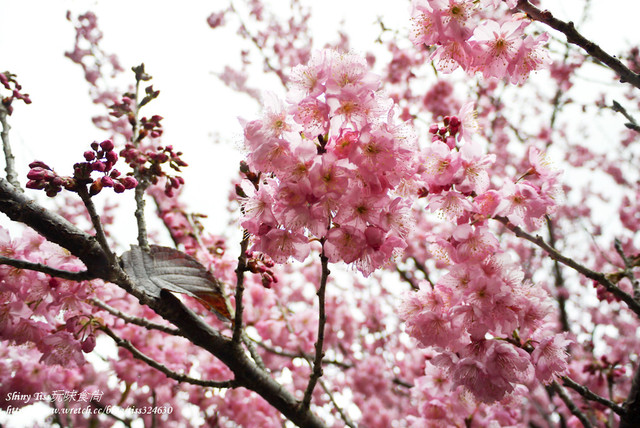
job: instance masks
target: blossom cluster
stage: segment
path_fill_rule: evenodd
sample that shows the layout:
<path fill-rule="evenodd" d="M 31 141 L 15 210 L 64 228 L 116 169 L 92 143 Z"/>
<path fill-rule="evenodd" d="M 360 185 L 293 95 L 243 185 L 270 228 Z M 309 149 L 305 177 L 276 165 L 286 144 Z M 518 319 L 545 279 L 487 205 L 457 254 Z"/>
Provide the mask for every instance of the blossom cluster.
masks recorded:
<path fill-rule="evenodd" d="M 437 46 L 431 57 L 439 70 L 449 72 L 461 67 L 470 74 L 481 72 L 484 77 L 507 78 L 514 84 L 521 84 L 526 80 L 531 72 L 545 67 L 550 64 L 549 56 L 543 47 L 550 37 L 545 32 L 536 37 L 523 33 L 529 22 L 523 14 L 509 14 L 496 19 L 488 15 L 503 2 L 492 0 L 412 0 L 412 13 L 413 27 L 411 37 L 414 44 L 419 45 Z M 513 8 L 518 3 L 514 0 L 507 0 L 507 5 Z"/>
<path fill-rule="evenodd" d="M 68 367 L 77 367 L 84 363 L 83 351 L 90 352 L 95 344 L 95 338 L 92 325 L 78 318 L 76 314 L 86 311 L 90 307 L 85 302 L 91 291 L 87 281 L 79 282 L 50 277 L 40 272 L 18 269 L 10 266 L 0 265 L 0 282 L 2 289 L 0 296 L 0 337 L 14 344 L 35 346 L 41 354 L 40 361 L 48 365 L 57 364 Z M 21 239 L 11 239 L 7 230 L 0 228 L 0 254 L 4 256 L 39 263 L 46 261 L 49 266 L 71 272 L 78 271 L 83 267 L 75 257 L 56 245 L 48 242 L 34 232 L 26 231 Z"/>
<path fill-rule="evenodd" d="M 244 123 L 245 144 L 249 152 L 248 161 L 249 167 L 262 173 L 253 195 L 244 199 L 244 218 L 241 224 L 256 237 L 253 250 L 267 253 L 275 262 L 284 263 L 290 256 L 303 261 L 310 251 L 310 239 L 324 241 L 324 250 L 329 262 L 353 263 L 365 276 L 381 266 L 406 246 L 405 240 L 408 229 L 408 212 L 411 202 L 399 195 L 404 184 L 412 178 L 417 169 L 414 138 L 403 126 L 395 121 L 392 101 L 379 92 L 380 79 L 369 71 L 366 61 L 357 55 L 326 51 L 315 53 L 308 64 L 294 68 L 291 79 L 292 89 L 288 96 L 288 107 L 277 100 L 271 100 L 262 119 Z"/>
<path fill-rule="evenodd" d="M 515 391 L 518 385 L 527 385 L 535 379 L 547 384 L 566 370 L 565 336 L 549 334 L 546 316 L 552 311 L 551 300 L 544 290 L 525 281 L 524 274 L 508 254 L 501 250 L 498 240 L 488 223 L 491 218 L 502 217 L 514 225 L 533 229 L 538 227 L 544 217 L 554 211 L 558 172 L 551 169 L 542 154 L 534 147 L 529 150 L 524 173 L 514 180 L 506 180 L 499 190 L 493 190 L 487 171 L 495 160 L 495 155 L 485 155 L 479 143 L 471 137 L 476 127 L 471 104 L 463 106 L 458 116 L 445 117 L 443 124 L 431 126 L 432 142 L 425 152 L 426 159 L 422 173 L 423 187 L 421 193 L 427 201 L 427 208 L 449 221 L 448 230 L 429 235 L 430 251 L 448 271 L 433 286 L 424 280 L 418 292 L 406 296 L 401 309 L 409 333 L 422 345 L 437 350 L 431 362 L 447 373 L 453 388 L 462 387 L 483 402 L 498 402 Z"/>
<path fill-rule="evenodd" d="M 29 166 L 31 168 L 27 175 L 28 181 L 25 187 L 33 189 L 44 190 L 48 196 L 54 197 L 64 188 L 71 191 L 77 192 L 81 186 L 90 185 L 89 190 L 90 195 L 96 195 L 105 187 L 112 188 L 117 193 L 121 193 L 126 190 L 135 188 L 138 184 L 136 179 L 129 175 L 123 176 L 114 166 L 118 159 L 118 155 L 115 151 L 113 141 L 105 140 L 100 143 L 95 142 L 91 143 L 91 150 L 84 151 L 85 162 L 75 163 L 73 177 L 59 175 L 43 162 L 39 161 L 32 162 Z M 103 174 L 95 180 L 90 176 L 94 171 Z"/>
<path fill-rule="evenodd" d="M 136 144 L 127 143 L 120 154 L 125 160 L 125 162 L 141 176 L 148 180 L 152 184 L 157 184 L 161 178 L 164 178 L 165 194 L 170 197 L 174 195 L 175 190 L 179 189 L 184 183 L 184 179 L 180 176 L 171 174 L 163 169 L 163 165 L 167 165 L 177 173 L 181 172 L 181 168 L 189 165 L 181 158 L 182 152 L 175 152 L 172 145 L 151 147 L 146 148 Z M 143 126 L 151 122 L 142 121 Z"/>
<path fill-rule="evenodd" d="M 30 104 L 31 100 L 28 94 L 22 92 L 22 86 L 18 82 L 15 75 L 7 71 L 3 72 L 5 73 L 0 73 L 0 83 L 3 87 L 11 92 L 11 95 L 5 96 L 0 97 L 1 104 L 6 108 L 8 114 L 11 115 L 13 111 L 12 102 L 17 99 L 22 100 L 26 104 Z"/>

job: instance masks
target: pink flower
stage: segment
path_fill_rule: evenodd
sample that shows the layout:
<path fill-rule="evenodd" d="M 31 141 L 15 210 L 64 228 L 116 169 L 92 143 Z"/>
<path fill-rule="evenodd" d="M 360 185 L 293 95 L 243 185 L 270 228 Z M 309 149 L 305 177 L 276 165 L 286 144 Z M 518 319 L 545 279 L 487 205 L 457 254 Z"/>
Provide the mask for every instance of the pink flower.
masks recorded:
<path fill-rule="evenodd" d="M 537 345 L 531 355 L 531 359 L 535 367 L 536 378 L 541 382 L 545 384 L 551 383 L 555 376 L 559 376 L 565 373 L 568 366 L 567 362 L 568 354 L 565 349 L 572 341 L 567 338 L 567 333 L 553 335 L 545 338 Z"/>
<path fill-rule="evenodd" d="M 324 249 L 328 260 L 333 263 L 340 261 L 347 263 L 351 263 L 360 257 L 365 245 L 365 237 L 358 229 L 348 226 L 336 227 L 332 228 L 327 234 Z"/>
<path fill-rule="evenodd" d="M 485 77 L 496 77 L 501 78 L 505 76 L 510 63 L 515 57 L 520 47 L 523 28 L 527 23 L 515 21 L 510 21 L 506 22 L 501 25 L 494 21 L 486 21 L 475 29 L 474 34 L 474 39 L 481 44 L 484 53 L 479 60 L 478 67 Z"/>
<path fill-rule="evenodd" d="M 285 263 L 291 256 L 299 261 L 303 261 L 309 255 L 310 249 L 308 238 L 302 234 L 280 229 L 273 229 L 257 239 L 251 251 L 260 251 L 267 254 L 277 263 Z"/>
<path fill-rule="evenodd" d="M 66 331 L 59 331 L 43 339 L 42 344 L 40 348 L 43 353 L 40 361 L 48 365 L 59 365 L 65 367 L 78 367 L 84 364 L 85 361 L 82 353 L 81 344 L 74 338 L 72 334 Z"/>

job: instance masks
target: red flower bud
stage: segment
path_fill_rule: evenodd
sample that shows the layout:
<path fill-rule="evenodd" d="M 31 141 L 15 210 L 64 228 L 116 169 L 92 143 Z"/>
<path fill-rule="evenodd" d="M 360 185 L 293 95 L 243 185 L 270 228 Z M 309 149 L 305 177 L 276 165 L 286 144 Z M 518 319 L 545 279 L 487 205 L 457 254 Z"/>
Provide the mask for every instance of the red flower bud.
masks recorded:
<path fill-rule="evenodd" d="M 114 182 L 112 178 L 108 176 L 105 176 L 100 179 L 100 180 L 103 187 L 112 187 L 114 186 Z"/>
<path fill-rule="evenodd" d="M 113 151 L 108 151 L 105 156 L 108 161 L 112 163 L 114 163 L 117 161 L 118 157 L 117 153 Z"/>
<path fill-rule="evenodd" d="M 109 152 L 113 150 L 114 148 L 114 143 L 110 140 L 104 140 L 104 141 L 100 143 L 100 146 L 104 151 Z"/>
<path fill-rule="evenodd" d="M 116 181 L 113 185 L 114 191 L 117 193 L 123 193 L 125 190 L 125 186 L 120 182 Z"/>

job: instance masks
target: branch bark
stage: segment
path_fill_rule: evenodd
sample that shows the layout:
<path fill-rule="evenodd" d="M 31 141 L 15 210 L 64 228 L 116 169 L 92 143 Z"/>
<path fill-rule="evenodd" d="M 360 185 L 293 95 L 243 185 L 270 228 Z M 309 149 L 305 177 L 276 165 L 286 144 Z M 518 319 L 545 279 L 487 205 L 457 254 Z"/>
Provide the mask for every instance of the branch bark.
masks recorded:
<path fill-rule="evenodd" d="M 606 52 L 596 44 L 586 38 L 577 31 L 573 22 L 565 22 L 554 17 L 550 11 L 546 10 L 543 11 L 533 5 L 527 0 L 519 0 L 516 8 L 527 14 L 530 18 L 543 23 L 563 33 L 566 37 L 568 42 L 578 46 L 585 50 L 590 55 L 603 63 L 618 74 L 621 83 L 628 83 L 640 89 L 640 75 L 633 72 L 619 60 Z"/>
<path fill-rule="evenodd" d="M 2 125 L 2 129 L 0 132 L 0 136 L 2 140 L 4 155 L 6 163 L 5 170 L 7 179 L 13 186 L 22 191 L 17 176 L 15 165 L 15 158 L 12 152 L 9 140 L 9 132 L 11 128 L 7 121 L 8 112 L 6 107 L 0 102 L 0 124 Z"/>
<path fill-rule="evenodd" d="M 546 251 L 550 258 L 570 267 L 590 279 L 600 284 L 608 291 L 621 300 L 625 302 L 628 306 L 636 315 L 640 317 L 640 303 L 609 280 L 604 273 L 594 271 L 580 264 L 574 260 L 561 254 L 546 242 L 539 236 L 534 236 L 526 232 L 521 228 L 510 223 L 508 219 L 503 217 L 494 217 L 494 219 L 502 223 L 518 237 L 529 241 Z"/>

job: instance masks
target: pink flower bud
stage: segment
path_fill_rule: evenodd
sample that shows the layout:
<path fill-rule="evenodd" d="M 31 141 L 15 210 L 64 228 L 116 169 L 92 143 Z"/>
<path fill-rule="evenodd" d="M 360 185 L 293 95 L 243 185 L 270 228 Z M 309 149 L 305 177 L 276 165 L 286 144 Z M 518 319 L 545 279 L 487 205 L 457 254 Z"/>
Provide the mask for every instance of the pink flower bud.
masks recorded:
<path fill-rule="evenodd" d="M 96 156 L 94 151 L 85 151 L 83 155 L 84 155 L 85 160 L 90 161 L 94 160 Z"/>
<path fill-rule="evenodd" d="M 112 178 L 108 176 L 105 176 L 100 179 L 100 180 L 104 188 L 105 187 L 113 187 L 114 183 L 113 179 Z"/>
<path fill-rule="evenodd" d="M 125 189 L 132 189 L 136 187 L 138 183 L 136 179 L 135 178 L 130 176 L 127 176 L 118 181 L 124 186 Z"/>
<path fill-rule="evenodd" d="M 100 146 L 103 150 L 108 152 L 113 150 L 114 148 L 114 144 L 111 140 L 107 139 L 100 143 Z"/>
<path fill-rule="evenodd" d="M 103 172 L 106 170 L 106 164 L 103 162 L 96 162 L 92 164 L 91 165 L 92 170 L 96 171 Z"/>
<path fill-rule="evenodd" d="M 121 183 L 117 181 L 113 183 L 113 188 L 116 193 L 123 193 L 125 190 L 125 186 Z"/>
<path fill-rule="evenodd" d="M 46 171 L 41 168 L 33 168 L 28 172 L 27 177 L 28 179 L 33 180 L 43 180 L 46 175 Z"/>
<path fill-rule="evenodd" d="M 86 353 L 90 353 L 95 348 L 96 344 L 96 339 L 94 334 L 91 334 L 87 336 L 87 338 L 82 342 L 81 347 L 82 351 Z"/>
<path fill-rule="evenodd" d="M 51 170 L 51 168 L 43 162 L 39 161 L 35 161 L 29 164 L 30 169 L 31 168 L 42 168 L 47 170 Z"/>
<path fill-rule="evenodd" d="M 33 180 L 29 180 L 26 184 L 26 187 L 30 189 L 40 190 L 44 188 L 45 185 L 44 182 L 40 181 Z"/>
<path fill-rule="evenodd" d="M 108 161 L 112 163 L 114 163 L 117 161 L 118 157 L 117 153 L 113 151 L 108 151 L 105 156 Z"/>

